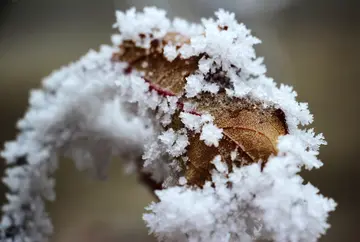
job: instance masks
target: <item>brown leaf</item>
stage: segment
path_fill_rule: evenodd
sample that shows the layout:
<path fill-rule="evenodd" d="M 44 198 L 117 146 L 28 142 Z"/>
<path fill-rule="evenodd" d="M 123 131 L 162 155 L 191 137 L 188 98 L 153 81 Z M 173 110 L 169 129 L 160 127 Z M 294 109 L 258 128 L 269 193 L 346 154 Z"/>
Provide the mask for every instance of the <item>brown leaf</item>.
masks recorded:
<path fill-rule="evenodd" d="M 204 112 L 209 112 L 214 118 L 214 122 L 218 127 L 223 129 L 223 138 L 220 142 L 218 147 L 209 147 L 197 138 L 191 140 L 188 150 L 188 156 L 191 164 L 193 165 L 188 168 L 202 173 L 204 168 L 203 163 L 210 163 L 216 155 L 220 154 L 222 158 L 228 165 L 231 171 L 233 164 L 239 166 L 260 161 L 266 162 L 269 156 L 277 152 L 276 146 L 278 137 L 287 133 L 284 116 L 281 110 L 271 108 L 263 109 L 260 105 L 248 100 L 228 97 L 225 93 L 221 93 L 215 96 L 207 94 L 201 95 L 197 102 L 198 106 L 197 111 Z M 202 185 L 207 179 L 203 179 L 195 178 L 192 174 L 196 173 L 196 171 L 187 171 L 187 178 L 190 184 Z M 238 156 L 234 162 L 231 161 L 230 152 L 235 150 L 237 147 Z M 214 167 L 208 166 L 208 173 Z M 203 150 L 205 154 L 199 155 Z"/>
<path fill-rule="evenodd" d="M 133 68 L 139 71 L 143 71 L 145 73 L 144 78 L 151 81 L 151 83 L 175 94 L 181 94 L 186 83 L 185 78 L 196 70 L 198 69 L 198 61 L 201 57 L 193 57 L 185 60 L 178 57 L 170 63 L 163 55 L 163 45 L 175 37 L 173 32 L 164 37 L 168 41 L 153 41 L 149 50 L 146 50 L 142 48 L 136 47 L 134 43 L 130 41 L 127 41 L 120 47 L 121 51 L 114 54 L 113 59 L 114 60 L 127 62 Z"/>
<path fill-rule="evenodd" d="M 205 181 L 211 180 L 211 170 L 215 168 L 211 163 L 215 156 L 220 154 L 222 158 L 228 165 L 231 172 L 233 165 L 240 166 L 259 161 L 260 159 L 264 165 L 269 156 L 277 152 L 276 146 L 278 137 L 287 133 L 287 129 L 284 114 L 281 110 L 273 108 L 263 108 L 260 104 L 248 99 L 232 98 L 222 92 L 217 95 L 206 94 L 201 94 L 199 98 L 186 99 L 183 95 L 180 101 L 189 101 L 197 103 L 197 113 L 209 112 L 214 118 L 214 122 L 218 127 L 223 129 L 223 133 L 224 137 L 220 140 L 218 147 L 208 146 L 199 139 L 199 134 L 189 133 L 189 140 L 190 144 L 187 149 L 188 163 L 184 164 L 186 177 L 189 185 L 193 185 L 202 186 Z M 113 59 L 128 62 L 131 67 L 144 72 L 145 74 L 144 78 L 148 80 L 160 90 L 177 95 L 182 94 L 186 83 L 185 77 L 195 72 L 198 68 L 198 61 L 202 56 L 193 57 L 188 59 L 182 59 L 178 57 L 171 62 L 164 57 L 162 48 L 168 41 L 172 41 L 177 45 L 190 41 L 186 38 L 178 38 L 176 33 L 170 33 L 162 40 L 153 41 L 151 48 L 147 50 L 137 47 L 130 41 L 125 42 L 121 47 L 121 52 L 115 54 Z M 181 123 L 178 116 L 178 111 L 173 118 L 173 123 L 171 127 L 177 129 L 181 128 Z M 230 153 L 235 150 L 237 150 L 238 155 L 234 161 L 231 160 Z"/>

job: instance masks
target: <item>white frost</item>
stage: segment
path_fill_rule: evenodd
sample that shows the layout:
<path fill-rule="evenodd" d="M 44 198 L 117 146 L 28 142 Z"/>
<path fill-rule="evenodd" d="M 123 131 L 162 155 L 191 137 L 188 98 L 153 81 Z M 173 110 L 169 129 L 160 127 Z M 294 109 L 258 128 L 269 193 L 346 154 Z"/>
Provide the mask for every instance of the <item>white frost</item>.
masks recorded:
<path fill-rule="evenodd" d="M 188 139 L 186 133 L 180 131 L 176 132 L 172 129 L 168 129 L 170 130 L 165 131 L 160 135 L 159 136 L 160 141 L 165 145 L 166 149 L 166 150 L 171 156 L 176 157 L 177 157 L 185 153 L 185 149 L 188 145 L 189 144 Z"/>
<path fill-rule="evenodd" d="M 253 241 L 257 239 L 268 239 L 281 242 L 289 241 L 294 242 L 302 241 L 311 242 L 316 241 L 323 234 L 329 226 L 326 221 L 329 212 L 335 210 L 336 204 L 332 199 L 328 199 L 319 194 L 317 189 L 309 183 L 303 184 L 302 178 L 296 174 L 299 170 L 296 161 L 296 157 L 289 156 L 275 157 L 269 160 L 262 172 L 260 163 L 234 169 L 232 173 L 228 173 L 228 178 L 217 172 L 213 173 L 214 188 L 208 182 L 203 188 L 189 189 L 185 187 L 173 187 L 156 192 L 162 202 L 152 204 L 146 209 L 152 212 L 145 214 L 143 218 L 147 223 L 150 231 L 156 233 L 160 240 L 225 242 L 230 241 Z M 219 172 L 227 171 L 218 157 L 214 161 Z M 227 187 L 231 182 L 231 188 Z"/>
<path fill-rule="evenodd" d="M 244 25 L 237 22 L 234 14 L 221 10 L 215 13 L 217 19 L 203 19 L 201 24 L 193 24 L 177 18 L 173 22 L 166 18 L 166 11 L 147 6 L 142 13 L 133 8 L 125 12 L 117 11 L 115 26 L 121 32 L 111 37 L 114 47 L 102 46 L 99 52 L 91 50 L 77 61 L 54 72 L 43 80 L 43 88 L 31 92 L 28 111 L 17 124 L 20 132 L 15 141 L 6 143 L 1 155 L 9 166 L 5 171 L 3 181 L 12 193 L 6 194 L 7 202 L 2 208 L 3 216 L 0 225 L 0 240 L 5 242 L 5 234 L 10 230 L 16 231 L 11 241 L 31 242 L 36 241 L 46 241 L 53 229 L 43 200 L 55 200 L 54 180 L 51 176 L 58 166 L 58 155 L 67 155 L 74 159 L 79 169 L 94 171 L 99 178 L 105 177 L 108 164 L 112 156 L 119 156 L 133 167 L 149 172 L 154 181 L 162 183 L 164 189 L 156 192 L 160 201 L 147 207 L 148 212 L 143 217 L 150 229 L 160 240 L 201 242 L 250 241 L 257 239 L 268 239 L 278 242 L 313 242 L 326 232 L 328 214 L 335 209 L 336 203 L 320 194 L 317 188 L 303 181 L 299 173 L 303 167 L 309 169 L 322 167 L 322 163 L 317 157 L 320 145 L 326 144 L 322 134 L 316 135 L 313 130 L 302 130 L 300 126 L 310 124 L 313 120 L 307 104 L 296 102 L 297 93 L 291 87 L 284 85 L 277 86 L 273 79 L 266 76 L 266 68 L 262 58 L 257 57 L 253 46 L 261 42 Z M 209 146 L 218 147 L 223 135 L 221 129 L 214 125 L 214 118 L 209 113 L 196 113 L 196 102 L 179 103 L 184 97 L 171 96 L 164 97 L 155 90 L 150 90 L 150 84 L 136 71 L 124 74 L 127 63 L 112 62 L 111 57 L 124 40 L 133 40 L 138 47 L 148 48 L 152 40 L 163 37 L 169 32 L 176 32 L 191 38 L 190 44 L 182 44 L 179 50 L 170 44 L 164 47 L 164 56 L 170 61 L 179 56 L 185 58 L 206 53 L 199 62 L 198 70 L 188 76 L 183 92 L 185 97 L 196 97 L 204 91 L 215 95 L 220 91 L 226 91 L 227 95 L 261 102 L 264 107 L 275 107 L 284 111 L 289 133 L 278 139 L 278 154 L 270 157 L 263 169 L 260 163 L 229 169 L 218 154 L 211 163 L 216 167 L 211 172 L 212 179 L 201 188 L 188 186 L 180 161 L 186 164 L 189 160 L 186 153 L 189 144 L 188 132 L 200 133 L 200 138 Z M 185 127 L 178 130 L 167 128 L 176 112 L 180 112 L 180 118 Z M 230 153 L 231 160 L 236 160 L 238 155 L 237 150 Z M 207 79 L 220 71 L 219 78 Z M 143 62 L 142 67 L 147 68 L 151 63 Z"/>
<path fill-rule="evenodd" d="M 220 139 L 223 137 L 222 130 L 215 125 L 211 123 L 210 123 L 203 125 L 202 131 L 199 139 L 204 141 L 206 145 L 210 146 L 214 145 L 213 146 L 217 147 L 219 144 Z"/>
<path fill-rule="evenodd" d="M 164 46 L 164 55 L 170 62 L 174 60 L 178 55 L 176 48 L 176 46 L 168 44 Z"/>
<path fill-rule="evenodd" d="M 21 131 L 16 140 L 5 144 L 5 148 L 0 155 L 7 160 L 8 164 L 13 164 L 17 161 L 24 160 L 25 164 L 6 169 L 3 181 L 10 189 L 13 195 L 7 195 L 8 203 L 3 206 L 4 218 L 0 226 L 0 241 L 4 238 L 5 230 L 14 225 L 24 227 L 15 234 L 18 241 L 27 241 L 26 238 L 31 238 L 31 241 L 46 241 L 48 235 L 52 233 L 52 226 L 49 218 L 45 210 L 43 198 L 50 200 L 55 200 L 54 186 L 55 182 L 50 176 L 58 167 L 57 153 L 70 156 L 74 159 L 78 167 L 82 169 L 93 169 L 98 177 L 105 177 L 107 164 L 112 156 L 123 156 L 124 160 L 128 162 L 142 156 L 144 141 L 154 133 L 146 117 L 139 116 L 124 104 L 124 99 L 120 94 L 126 95 L 136 84 L 136 92 L 131 90 L 131 98 L 138 95 L 144 99 L 142 90 L 147 90 L 145 83 L 141 78 L 144 89 L 140 88 L 140 83 L 130 79 L 124 79 L 121 88 L 117 83 L 122 76 L 124 64 L 110 62 L 111 55 L 116 49 L 106 46 L 102 46 L 99 52 L 91 51 L 78 61 L 60 69 L 44 79 L 42 90 L 36 90 L 31 92 L 29 108 L 23 119 L 18 122 L 17 126 Z"/>
<path fill-rule="evenodd" d="M 116 11 L 116 22 L 114 25 L 114 27 L 119 29 L 123 38 L 129 40 L 135 41 L 137 45 L 147 48 L 151 47 L 150 46 L 151 39 L 161 38 L 165 36 L 168 31 L 170 27 L 170 21 L 166 17 L 166 12 L 155 7 L 145 7 L 143 12 L 137 13 L 135 8 L 132 8 L 126 11 L 127 12 Z"/>
<path fill-rule="evenodd" d="M 221 157 L 222 156 L 218 155 L 213 159 L 212 163 L 215 165 L 216 170 L 221 173 L 228 173 L 228 168 L 226 164 L 227 163 L 225 163 L 221 161 Z"/>

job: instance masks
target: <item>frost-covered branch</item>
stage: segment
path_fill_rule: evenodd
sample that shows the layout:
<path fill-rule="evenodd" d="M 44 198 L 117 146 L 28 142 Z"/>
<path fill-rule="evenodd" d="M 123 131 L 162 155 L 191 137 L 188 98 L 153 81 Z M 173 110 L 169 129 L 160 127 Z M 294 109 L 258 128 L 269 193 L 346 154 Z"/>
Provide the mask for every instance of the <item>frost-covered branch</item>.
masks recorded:
<path fill-rule="evenodd" d="M 314 120 L 305 103 L 298 103 L 291 87 L 283 85 L 279 87 L 268 77 L 261 58 L 257 57 L 253 46 L 261 42 L 244 25 L 237 22 L 233 14 L 220 10 L 215 13 L 217 19 L 203 19 L 201 24 L 193 24 L 177 18 L 170 22 L 163 10 L 146 7 L 142 13 L 131 9 L 126 12 L 116 12 L 117 21 L 114 26 L 121 33 L 112 36 L 113 46 L 102 46 L 98 52 L 91 51 L 79 60 L 53 73 L 43 81 L 43 88 L 31 92 L 29 109 L 23 119 L 18 122 L 19 134 L 16 140 L 6 144 L 2 155 L 9 163 L 3 180 L 9 188 L 8 204 L 4 205 L 0 239 L 7 241 L 45 241 L 52 232 L 51 223 L 44 207 L 44 200 L 55 200 L 54 181 L 51 176 L 58 166 L 57 156 L 70 156 L 80 169 L 94 171 L 99 178 L 103 178 L 111 158 L 116 155 L 139 174 L 140 179 L 155 191 L 159 201 L 148 206 L 143 217 L 149 229 L 161 240 L 180 241 L 250 241 L 265 239 L 282 242 L 315 241 L 326 232 L 328 212 L 335 210 L 336 204 L 332 199 L 324 198 L 315 187 L 303 181 L 298 173 L 302 167 L 309 169 L 322 167 L 322 162 L 317 158 L 319 146 L 325 143 L 322 135 L 315 135 L 312 129 L 303 131 L 302 126 L 310 124 Z"/>

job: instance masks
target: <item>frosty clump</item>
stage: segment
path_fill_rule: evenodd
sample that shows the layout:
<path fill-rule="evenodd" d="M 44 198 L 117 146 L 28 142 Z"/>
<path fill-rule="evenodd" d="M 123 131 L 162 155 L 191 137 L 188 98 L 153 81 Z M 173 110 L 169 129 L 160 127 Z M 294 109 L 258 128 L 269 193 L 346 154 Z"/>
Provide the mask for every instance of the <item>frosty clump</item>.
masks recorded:
<path fill-rule="evenodd" d="M 234 14 L 221 10 L 215 13 L 216 19 L 202 19 L 201 24 L 194 24 L 178 18 L 172 21 L 166 18 L 166 12 L 150 6 L 142 12 L 131 9 L 125 12 L 117 11 L 115 27 L 120 31 L 111 37 L 114 46 L 102 46 L 99 51 L 91 51 L 79 60 L 53 73 L 44 79 L 42 88 L 31 92 L 28 111 L 18 123 L 19 134 L 15 141 L 6 143 L 2 156 L 8 164 L 3 180 L 9 189 L 1 223 L 0 241 L 47 241 L 53 229 L 43 201 L 55 199 L 53 174 L 58 167 L 58 157 L 66 156 L 72 158 L 79 169 L 91 171 L 98 178 L 105 179 L 109 160 L 115 156 L 120 157 L 126 166 L 138 174 L 141 181 L 153 191 L 160 200 L 147 206 L 143 218 L 150 231 L 161 241 L 196 241 L 203 242 L 267 240 L 281 242 L 315 241 L 329 229 L 328 214 L 337 207 L 334 201 L 319 194 L 318 189 L 303 180 L 298 173 L 303 167 L 309 169 L 322 167 L 322 162 L 317 158 L 319 146 L 326 143 L 321 133 L 316 135 L 312 129 L 301 129 L 302 125 L 310 124 L 314 120 L 305 103 L 298 103 L 291 87 L 284 85 L 278 86 L 266 73 L 262 58 L 257 57 L 253 46 L 261 42 L 244 25 L 237 22 Z"/>

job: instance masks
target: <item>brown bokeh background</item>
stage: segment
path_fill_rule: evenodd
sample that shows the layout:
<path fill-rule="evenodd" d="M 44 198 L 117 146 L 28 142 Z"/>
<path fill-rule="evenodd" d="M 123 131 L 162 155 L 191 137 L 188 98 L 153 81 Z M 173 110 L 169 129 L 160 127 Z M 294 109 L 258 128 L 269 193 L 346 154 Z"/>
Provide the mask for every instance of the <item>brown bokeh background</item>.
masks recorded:
<path fill-rule="evenodd" d="M 304 176 L 320 189 L 323 194 L 334 198 L 339 204 L 338 209 L 329 217 L 332 227 L 321 240 L 325 242 L 346 241 L 359 241 L 360 194 L 359 189 L 360 166 L 359 161 L 360 154 L 358 121 L 359 117 L 360 35 L 360 2 L 356 0 L 294 0 L 279 11 L 271 12 L 266 9 L 250 14 L 243 13 L 236 0 L 233 8 L 228 1 L 226 8 L 238 12 L 237 18 L 245 22 L 264 43 L 258 47 L 259 54 L 264 55 L 270 74 L 279 82 L 292 84 L 299 95 L 299 100 L 308 102 L 315 117 L 314 126 L 317 132 L 323 132 L 329 144 L 321 149 L 321 158 L 326 165 L 320 170 L 305 172 Z M 141 7 L 155 4 L 169 11 L 170 16 L 182 16 L 194 21 L 203 16 L 210 16 L 214 9 L 221 5 L 221 1 L 188 0 L 180 1 L 152 0 L 116 1 L 102 0 L 29 0 L 7 1 L 2 0 L 0 12 L 0 143 L 15 138 L 15 121 L 21 117 L 26 108 L 29 89 L 38 87 L 41 79 L 53 70 L 78 58 L 90 48 L 97 48 L 100 44 L 109 43 L 115 9 L 126 9 L 131 6 Z M 70 241 L 70 237 L 82 227 L 97 221 L 106 221 L 116 226 L 121 241 L 155 241 L 152 237 L 147 236 L 147 230 L 141 218 L 145 206 L 150 203 L 153 199 L 146 189 L 137 184 L 136 177 L 124 174 L 120 162 L 116 160 L 112 165 L 111 173 L 108 182 L 93 181 L 84 174 L 77 172 L 70 161 L 63 161 L 57 175 L 57 199 L 55 203 L 48 205 L 55 224 L 55 234 L 51 240 L 57 242 Z M 6 190 L 2 186 L 1 195 Z"/>

